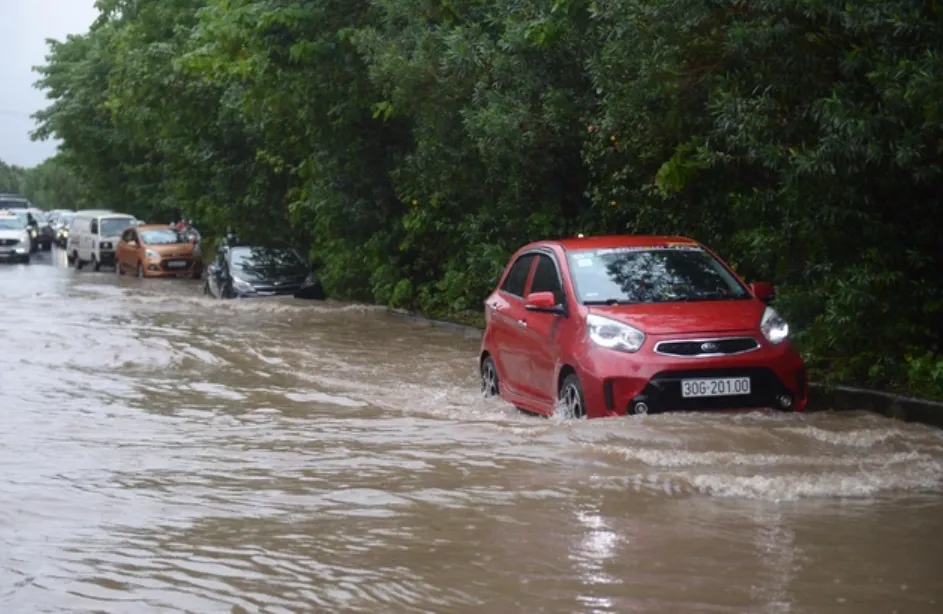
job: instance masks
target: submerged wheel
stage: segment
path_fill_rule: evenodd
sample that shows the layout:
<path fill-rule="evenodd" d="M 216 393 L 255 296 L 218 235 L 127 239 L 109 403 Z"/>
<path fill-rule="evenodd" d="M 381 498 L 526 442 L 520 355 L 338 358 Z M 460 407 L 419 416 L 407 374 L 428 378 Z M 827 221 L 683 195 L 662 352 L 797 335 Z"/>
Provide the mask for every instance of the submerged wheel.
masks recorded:
<path fill-rule="evenodd" d="M 558 402 L 555 410 L 555 414 L 565 419 L 579 419 L 585 417 L 585 401 L 582 389 L 577 374 L 570 374 L 564 380 L 558 392 Z"/>
<path fill-rule="evenodd" d="M 143 278 L 144 276 L 144 271 L 142 263 L 139 262 L 137 266 L 137 277 L 139 278 Z"/>
<path fill-rule="evenodd" d="M 499 379 L 496 366 L 491 356 L 487 356 L 481 363 L 480 369 L 481 387 L 482 396 L 486 398 L 491 398 L 500 396 L 500 392 Z"/>

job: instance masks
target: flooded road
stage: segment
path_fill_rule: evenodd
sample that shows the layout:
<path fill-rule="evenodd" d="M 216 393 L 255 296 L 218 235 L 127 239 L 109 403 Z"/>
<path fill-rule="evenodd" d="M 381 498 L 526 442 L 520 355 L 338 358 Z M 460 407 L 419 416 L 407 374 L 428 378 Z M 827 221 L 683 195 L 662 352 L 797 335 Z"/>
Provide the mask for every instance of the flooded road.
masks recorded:
<path fill-rule="evenodd" d="M 141 280 L 67 269 L 55 252 L 27 266 L 0 266 L 0 613 L 405 613 L 494 614 L 685 613 L 941 613 L 943 605 L 943 431 L 860 414 L 770 415 L 678 415 L 568 423 L 524 416 L 502 403 L 479 399 L 475 368 L 478 339 L 438 328 L 418 326 L 374 308 L 294 300 L 216 301 L 202 298 L 198 281 Z"/>

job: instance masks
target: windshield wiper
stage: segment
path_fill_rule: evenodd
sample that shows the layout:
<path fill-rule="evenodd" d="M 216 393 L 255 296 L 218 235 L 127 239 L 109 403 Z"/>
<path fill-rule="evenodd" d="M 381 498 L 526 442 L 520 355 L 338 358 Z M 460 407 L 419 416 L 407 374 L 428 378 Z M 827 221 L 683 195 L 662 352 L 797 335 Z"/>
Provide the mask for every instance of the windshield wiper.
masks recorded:
<path fill-rule="evenodd" d="M 583 301 L 583 304 L 587 306 L 599 306 L 604 305 L 608 306 L 619 305 L 626 305 L 635 304 L 638 302 L 624 299 L 620 299 L 610 298 L 611 299 L 599 300 L 591 300 Z"/>
<path fill-rule="evenodd" d="M 741 300 L 749 297 L 749 295 L 733 295 L 716 292 L 693 296 L 687 296 L 668 299 L 664 302 L 688 302 L 709 301 L 732 300 Z"/>

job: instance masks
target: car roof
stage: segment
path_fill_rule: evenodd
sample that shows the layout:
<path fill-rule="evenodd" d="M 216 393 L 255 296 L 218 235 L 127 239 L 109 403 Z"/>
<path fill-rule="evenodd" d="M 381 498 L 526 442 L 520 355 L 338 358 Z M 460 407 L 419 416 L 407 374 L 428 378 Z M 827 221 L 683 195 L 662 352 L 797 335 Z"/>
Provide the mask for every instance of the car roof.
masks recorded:
<path fill-rule="evenodd" d="M 672 235 L 600 235 L 602 236 L 578 237 L 533 242 L 527 247 L 546 246 L 558 246 L 567 251 L 591 249 L 606 249 L 628 247 L 656 247 L 668 244 L 679 244 L 695 246 L 701 246 L 698 242 L 688 237 Z"/>
<path fill-rule="evenodd" d="M 93 217 L 105 214 L 115 213 L 113 211 L 106 209 L 89 209 L 87 210 L 81 210 L 76 212 L 76 217 Z"/>

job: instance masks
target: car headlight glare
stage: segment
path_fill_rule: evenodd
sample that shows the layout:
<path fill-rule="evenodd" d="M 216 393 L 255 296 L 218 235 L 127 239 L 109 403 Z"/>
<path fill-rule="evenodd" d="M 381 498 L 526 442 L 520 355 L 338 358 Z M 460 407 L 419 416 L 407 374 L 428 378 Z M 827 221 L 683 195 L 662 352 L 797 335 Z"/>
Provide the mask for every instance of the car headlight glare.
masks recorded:
<path fill-rule="evenodd" d="M 246 281 L 238 278 L 233 278 L 233 287 L 237 290 L 244 292 L 248 292 L 253 291 L 253 286 Z"/>
<path fill-rule="evenodd" d="M 608 318 L 590 313 L 587 317 L 587 332 L 590 340 L 597 345 L 609 349 L 632 353 L 637 352 L 642 346 L 645 340 L 645 336 L 643 332 L 631 326 Z"/>
<path fill-rule="evenodd" d="M 777 311 L 770 307 L 766 307 L 760 322 L 760 327 L 763 334 L 770 343 L 774 345 L 781 343 L 787 339 L 789 334 L 789 325 L 780 315 Z"/>

